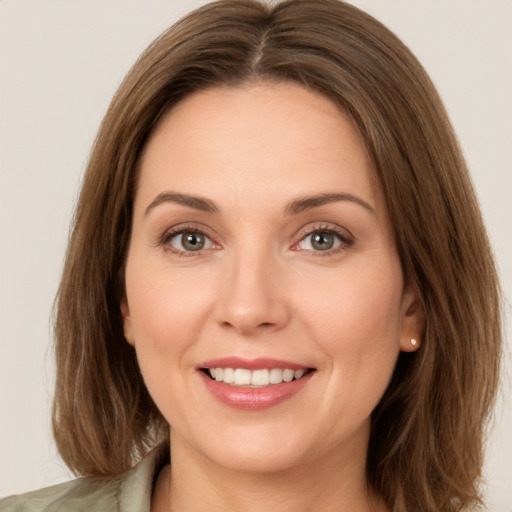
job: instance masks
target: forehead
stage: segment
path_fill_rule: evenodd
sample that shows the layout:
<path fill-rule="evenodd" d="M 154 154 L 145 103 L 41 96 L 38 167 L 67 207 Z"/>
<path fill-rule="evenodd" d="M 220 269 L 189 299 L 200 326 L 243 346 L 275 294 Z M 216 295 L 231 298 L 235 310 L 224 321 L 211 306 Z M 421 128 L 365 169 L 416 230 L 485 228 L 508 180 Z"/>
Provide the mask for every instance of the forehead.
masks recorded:
<path fill-rule="evenodd" d="M 174 107 L 160 122 L 147 144 L 141 160 L 141 172 L 138 196 L 146 202 L 165 189 L 194 194 L 220 200 L 241 197 L 245 200 L 261 198 L 268 201 L 286 196 L 320 193 L 336 190 L 360 195 L 377 207 L 382 202 L 380 187 L 376 181 L 363 139 L 352 120 L 338 107 L 325 97 L 294 84 L 253 84 L 245 86 L 213 88 L 193 94 Z"/>

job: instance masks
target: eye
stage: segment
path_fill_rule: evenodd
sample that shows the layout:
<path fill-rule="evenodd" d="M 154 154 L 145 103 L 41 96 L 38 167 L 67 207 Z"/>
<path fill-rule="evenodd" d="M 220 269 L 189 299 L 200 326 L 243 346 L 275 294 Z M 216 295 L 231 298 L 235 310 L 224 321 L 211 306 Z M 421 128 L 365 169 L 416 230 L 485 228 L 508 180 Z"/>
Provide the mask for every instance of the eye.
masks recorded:
<path fill-rule="evenodd" d="M 320 228 L 322 229 L 316 229 L 306 234 L 295 246 L 295 250 L 302 250 L 316 252 L 322 252 L 326 253 L 331 252 L 336 252 L 336 250 L 341 250 L 350 246 L 353 244 L 353 239 L 349 234 L 340 233 L 333 229 Z"/>
<path fill-rule="evenodd" d="M 303 238 L 299 244 L 301 249 L 319 251 L 327 251 L 332 249 L 338 247 L 341 243 L 340 237 L 334 233 L 330 231 L 316 231 L 310 234 L 309 234 Z"/>
<path fill-rule="evenodd" d="M 178 251 L 183 252 L 197 252 L 206 249 L 212 248 L 213 244 L 209 237 L 202 232 L 188 230 L 175 233 L 168 237 L 167 242 L 169 244 Z"/>

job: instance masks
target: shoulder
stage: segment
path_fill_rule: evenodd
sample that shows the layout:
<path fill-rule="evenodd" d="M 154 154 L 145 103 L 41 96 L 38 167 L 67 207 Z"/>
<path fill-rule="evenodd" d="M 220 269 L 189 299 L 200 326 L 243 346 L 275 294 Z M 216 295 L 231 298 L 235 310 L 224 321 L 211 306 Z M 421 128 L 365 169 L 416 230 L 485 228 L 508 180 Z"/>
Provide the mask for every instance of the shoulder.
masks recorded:
<path fill-rule="evenodd" d="M 160 447 L 154 450 L 132 469 L 116 477 L 107 478 L 89 477 L 79 478 L 72 481 L 23 494 L 11 496 L 0 500 L 0 512 L 138 512 L 149 511 L 153 482 L 157 473 L 166 460 L 166 452 L 165 447 Z"/>
<path fill-rule="evenodd" d="M 119 491 L 120 479 L 80 478 L 72 481 L 23 494 L 9 497 L 0 501 L 0 512 L 34 512 L 73 511 L 80 512 L 84 511 L 117 510 L 117 495 Z"/>

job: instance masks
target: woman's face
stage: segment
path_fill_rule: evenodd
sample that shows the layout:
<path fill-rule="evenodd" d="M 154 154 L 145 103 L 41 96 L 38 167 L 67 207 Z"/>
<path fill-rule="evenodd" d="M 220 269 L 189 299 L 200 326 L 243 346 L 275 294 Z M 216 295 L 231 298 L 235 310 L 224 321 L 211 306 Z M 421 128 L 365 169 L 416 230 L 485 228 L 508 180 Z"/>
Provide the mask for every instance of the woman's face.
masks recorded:
<path fill-rule="evenodd" d="M 272 471 L 329 459 L 353 464 L 364 460 L 369 434 L 370 415 L 388 385 L 399 351 L 413 349 L 409 339 L 419 336 L 414 294 L 404 288 L 401 267 L 380 186 L 373 177 L 371 165 L 361 137 L 351 121 L 328 99 L 295 85 L 261 85 L 211 89 L 188 97 L 163 119 L 151 137 L 142 158 L 126 271 L 126 299 L 122 305 L 126 339 L 135 347 L 143 377 L 153 399 L 172 428 L 172 448 L 186 450 L 201 460 L 239 471 Z"/>

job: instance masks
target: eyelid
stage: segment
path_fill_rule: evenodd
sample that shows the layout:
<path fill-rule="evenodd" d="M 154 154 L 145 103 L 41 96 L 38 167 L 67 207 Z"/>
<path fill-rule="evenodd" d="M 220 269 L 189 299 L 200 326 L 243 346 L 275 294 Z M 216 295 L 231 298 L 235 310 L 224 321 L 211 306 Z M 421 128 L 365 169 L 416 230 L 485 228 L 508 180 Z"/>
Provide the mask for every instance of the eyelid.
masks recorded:
<path fill-rule="evenodd" d="M 222 244 L 218 235 L 209 228 L 201 223 L 189 222 L 184 222 L 170 227 L 164 230 L 161 234 L 157 236 L 156 245 L 162 247 L 166 250 L 179 255 L 188 256 L 200 255 L 207 251 L 222 249 Z M 327 231 L 335 234 L 341 240 L 341 244 L 336 248 L 324 251 L 304 250 L 311 254 L 326 256 L 346 249 L 350 247 L 355 243 L 356 239 L 352 233 L 347 229 L 336 224 L 328 222 L 317 222 L 319 223 L 308 224 L 299 230 L 292 245 L 291 250 L 297 251 L 302 250 L 295 247 L 308 236 L 316 232 Z M 209 248 L 196 251 L 181 251 L 171 246 L 169 242 L 173 237 L 185 232 L 200 233 L 210 239 L 214 247 Z"/>
<path fill-rule="evenodd" d="M 333 233 L 340 238 L 341 242 L 340 246 L 336 247 L 336 248 L 324 251 L 304 250 L 312 254 L 324 256 L 333 254 L 351 247 L 355 243 L 356 239 L 352 233 L 349 230 L 338 225 L 327 222 L 319 222 L 321 223 L 310 224 L 304 227 L 297 233 L 296 240 L 292 246 L 292 250 L 298 251 L 302 249 L 294 248 L 307 237 L 317 232 L 329 232 Z"/>
<path fill-rule="evenodd" d="M 202 254 L 207 251 L 216 250 L 221 246 L 219 239 L 209 228 L 199 223 L 180 223 L 164 230 L 157 238 L 156 243 L 157 246 L 161 246 L 163 249 L 181 256 L 194 256 Z M 170 241 L 172 238 L 180 234 L 188 232 L 191 233 L 200 233 L 209 239 L 212 243 L 213 247 L 196 251 L 182 251 L 171 246 Z"/>

